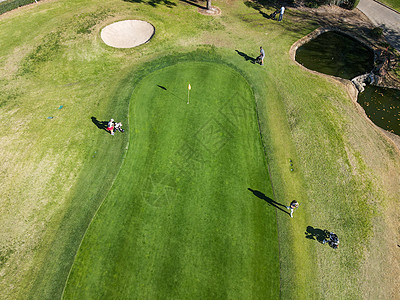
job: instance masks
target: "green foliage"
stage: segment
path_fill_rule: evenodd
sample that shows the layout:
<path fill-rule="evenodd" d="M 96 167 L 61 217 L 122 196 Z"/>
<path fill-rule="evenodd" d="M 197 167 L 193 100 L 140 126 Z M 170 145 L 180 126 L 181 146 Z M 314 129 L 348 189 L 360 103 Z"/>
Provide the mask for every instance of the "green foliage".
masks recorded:
<path fill-rule="evenodd" d="M 306 0 L 304 4 L 305 4 L 305 6 L 312 8 L 316 8 L 322 5 L 330 4 L 331 0 Z"/>
<path fill-rule="evenodd" d="M 351 10 L 356 8 L 360 0 L 345 0 L 341 3 L 340 7 L 341 6 L 347 9 Z"/>
<path fill-rule="evenodd" d="M 377 38 L 382 37 L 383 33 L 383 29 L 379 27 L 374 27 L 374 28 L 370 30 L 370 35 L 375 38 Z"/>
<path fill-rule="evenodd" d="M 36 2 L 33 0 L 7 0 L 3 2 L 0 2 L 0 15 L 4 13 L 12 10 L 16 8 L 30 4 Z"/>
<path fill-rule="evenodd" d="M 359 1 L 360 0 L 305 0 L 305 2 L 304 2 L 306 6 L 312 8 L 316 8 L 323 5 L 327 5 L 327 4 L 340 6 L 344 8 L 351 9 L 353 9 L 358 5 Z"/>

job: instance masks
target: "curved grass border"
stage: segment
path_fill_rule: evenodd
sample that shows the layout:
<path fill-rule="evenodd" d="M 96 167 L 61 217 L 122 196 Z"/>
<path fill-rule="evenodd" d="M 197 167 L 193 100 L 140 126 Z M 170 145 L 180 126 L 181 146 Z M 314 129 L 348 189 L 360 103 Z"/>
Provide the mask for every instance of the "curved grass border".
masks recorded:
<path fill-rule="evenodd" d="M 194 51 L 191 51 L 183 54 L 167 55 L 142 64 L 135 68 L 129 73 L 128 77 L 135 73 L 134 80 L 130 83 L 132 87 L 129 98 L 130 100 L 136 88 L 137 84 L 145 78 L 153 73 L 168 67 L 187 62 L 198 62 L 215 63 L 220 64 L 232 69 L 242 76 L 243 79 L 249 87 L 253 96 L 258 132 L 257 134 L 260 140 L 260 146 L 262 147 L 264 166 L 270 179 L 271 177 L 271 171 L 268 162 L 268 158 L 265 144 L 262 133 L 258 108 L 258 104 L 255 96 L 254 87 L 250 82 L 246 73 L 241 69 L 232 63 L 225 61 L 222 56 L 218 55 L 214 46 L 209 49 L 204 49 L 199 48 Z M 62 290 L 61 299 L 63 299 L 64 295 L 78 252 L 93 221 L 102 207 L 110 192 L 111 191 L 115 181 L 118 177 L 125 160 L 130 142 L 130 130 L 129 132 L 129 137 L 126 146 L 126 150 L 117 172 L 107 193 L 96 210 L 89 223 L 81 239 L 74 255 L 73 262 L 70 267 Z M 279 225 L 278 218 L 276 218 L 276 234 L 278 238 L 277 243 L 279 250 L 277 254 L 278 258 L 280 257 L 280 250 L 281 248 L 279 234 Z M 275 200 L 276 197 L 274 188 L 271 178 L 269 182 Z M 279 275 L 279 293 L 281 293 L 281 280 Z M 278 215 L 277 208 L 275 210 L 276 217 Z M 129 107 L 133 104 L 129 101 Z M 130 116 L 128 112 L 128 123 Z"/>

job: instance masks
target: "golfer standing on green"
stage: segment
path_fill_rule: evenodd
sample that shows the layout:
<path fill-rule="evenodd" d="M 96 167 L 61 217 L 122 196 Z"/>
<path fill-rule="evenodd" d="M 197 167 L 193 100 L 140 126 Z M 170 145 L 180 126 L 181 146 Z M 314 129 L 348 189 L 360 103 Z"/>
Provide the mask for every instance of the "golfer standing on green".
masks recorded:
<path fill-rule="evenodd" d="M 290 210 L 290 217 L 294 218 L 293 217 L 293 214 L 294 210 L 298 208 L 299 207 L 299 203 L 295 200 L 293 200 L 290 204 L 290 206 L 286 206 L 286 208 Z"/>

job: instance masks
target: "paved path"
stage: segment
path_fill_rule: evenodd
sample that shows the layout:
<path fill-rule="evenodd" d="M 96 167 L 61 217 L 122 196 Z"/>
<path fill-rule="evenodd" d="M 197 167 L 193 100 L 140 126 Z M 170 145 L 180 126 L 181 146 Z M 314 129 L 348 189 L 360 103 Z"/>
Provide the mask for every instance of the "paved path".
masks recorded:
<path fill-rule="evenodd" d="M 391 45 L 399 51 L 400 51 L 400 13 L 397 12 L 373 0 L 360 0 L 357 8 L 362 12 L 371 20 L 374 25 L 381 27 L 384 31 L 384 35 L 389 44 Z"/>

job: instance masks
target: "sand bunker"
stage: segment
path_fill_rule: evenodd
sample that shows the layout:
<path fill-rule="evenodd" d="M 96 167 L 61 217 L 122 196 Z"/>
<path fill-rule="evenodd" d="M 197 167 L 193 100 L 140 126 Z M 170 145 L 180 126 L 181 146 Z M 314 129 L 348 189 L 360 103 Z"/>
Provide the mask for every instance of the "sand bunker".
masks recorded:
<path fill-rule="evenodd" d="M 149 23 L 144 21 L 138 20 L 127 20 L 123 21 L 119 21 L 109 25 L 102 29 L 101 33 L 101 37 L 104 42 L 108 45 L 112 47 L 119 48 L 131 48 L 145 43 L 151 39 L 155 32 L 155 28 Z"/>

